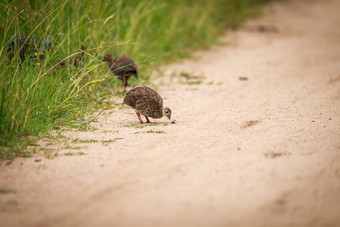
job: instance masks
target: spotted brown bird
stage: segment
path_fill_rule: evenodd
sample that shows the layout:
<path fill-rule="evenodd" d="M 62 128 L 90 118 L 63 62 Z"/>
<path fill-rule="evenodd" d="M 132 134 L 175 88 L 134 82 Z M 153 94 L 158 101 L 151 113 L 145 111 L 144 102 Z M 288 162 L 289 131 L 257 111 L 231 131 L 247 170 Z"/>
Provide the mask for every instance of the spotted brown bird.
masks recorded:
<path fill-rule="evenodd" d="M 124 90 L 128 85 L 128 81 L 131 76 L 134 76 L 137 80 L 138 78 L 138 66 L 136 62 L 129 56 L 121 56 L 114 58 L 110 54 L 106 54 L 103 60 L 103 61 L 107 61 L 109 63 L 109 67 L 110 69 L 115 75 L 116 76 L 123 81 L 124 85 Z"/>
<path fill-rule="evenodd" d="M 124 103 L 134 108 L 141 124 L 144 124 L 140 116 L 140 115 L 144 115 L 146 119 L 146 123 L 151 123 L 148 117 L 155 118 L 161 118 L 165 115 L 170 121 L 171 115 L 171 111 L 169 107 L 163 108 L 163 100 L 161 96 L 155 91 L 148 87 L 145 86 L 141 87 L 137 87 L 133 88 L 128 92 L 124 98 Z"/>

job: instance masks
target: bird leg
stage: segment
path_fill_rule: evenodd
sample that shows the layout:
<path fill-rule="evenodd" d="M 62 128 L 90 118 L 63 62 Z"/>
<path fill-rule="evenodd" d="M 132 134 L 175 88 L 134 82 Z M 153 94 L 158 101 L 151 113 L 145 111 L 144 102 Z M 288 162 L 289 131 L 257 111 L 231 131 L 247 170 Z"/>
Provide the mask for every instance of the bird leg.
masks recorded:
<path fill-rule="evenodd" d="M 128 85 L 128 78 L 127 77 L 123 77 L 124 89 L 125 91 L 126 89 L 126 88 Z"/>
<path fill-rule="evenodd" d="M 124 84 L 124 85 L 125 90 L 128 85 L 129 87 L 128 82 L 128 81 L 131 76 L 131 74 L 127 73 L 123 76 Z"/>
<path fill-rule="evenodd" d="M 147 120 L 146 123 L 151 123 L 147 116 L 145 116 L 146 120 Z"/>
<path fill-rule="evenodd" d="M 141 124 L 143 124 L 143 122 L 139 113 L 136 112 L 137 116 L 138 117 Z"/>
<path fill-rule="evenodd" d="M 123 92 L 126 92 L 127 81 L 125 77 L 120 77 L 118 78 L 122 81 L 123 89 L 124 87 Z"/>

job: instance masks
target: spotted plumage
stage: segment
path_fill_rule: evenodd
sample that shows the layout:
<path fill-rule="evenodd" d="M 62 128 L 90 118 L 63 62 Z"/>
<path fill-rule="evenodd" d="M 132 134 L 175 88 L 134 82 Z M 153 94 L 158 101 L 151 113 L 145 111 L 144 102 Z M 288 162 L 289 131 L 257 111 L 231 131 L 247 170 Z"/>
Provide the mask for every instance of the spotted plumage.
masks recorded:
<path fill-rule="evenodd" d="M 75 56 L 74 59 L 73 63 L 75 67 L 78 67 L 83 63 L 85 52 L 87 49 L 83 44 L 80 49 L 80 53 Z"/>
<path fill-rule="evenodd" d="M 155 118 L 160 118 L 165 115 L 170 121 L 171 115 L 171 110 L 167 107 L 163 108 L 163 100 L 161 96 L 155 91 L 148 87 L 144 86 L 145 87 L 136 87 L 130 90 L 126 95 L 124 99 L 124 103 L 135 109 L 137 116 L 142 124 L 143 122 L 140 115 L 144 115 L 148 124 L 149 120 L 148 117 Z"/>
<path fill-rule="evenodd" d="M 43 52 L 50 49 L 52 42 L 51 38 L 47 35 L 44 40 L 39 39 L 31 36 L 23 35 L 17 35 L 12 37 L 12 38 L 7 45 L 7 54 L 10 62 L 17 54 L 19 58 L 21 63 L 27 58 L 25 57 L 29 57 L 29 59 L 35 59 L 44 60 L 44 56 Z"/>
<path fill-rule="evenodd" d="M 82 65 L 84 61 L 84 58 L 85 52 L 87 49 L 83 44 L 80 49 L 80 52 L 76 55 L 68 59 L 58 61 L 56 64 L 57 65 L 63 68 L 66 68 L 67 65 L 73 65 L 74 67 L 78 67 Z"/>
<path fill-rule="evenodd" d="M 138 66 L 136 62 L 131 57 L 127 56 L 121 56 L 114 58 L 109 54 L 108 54 L 104 57 L 103 61 L 107 61 L 109 63 L 109 67 L 112 72 L 120 79 L 124 82 L 124 87 L 125 89 L 127 85 L 128 87 L 128 81 L 131 76 L 134 76 L 137 80 L 138 78 Z"/>

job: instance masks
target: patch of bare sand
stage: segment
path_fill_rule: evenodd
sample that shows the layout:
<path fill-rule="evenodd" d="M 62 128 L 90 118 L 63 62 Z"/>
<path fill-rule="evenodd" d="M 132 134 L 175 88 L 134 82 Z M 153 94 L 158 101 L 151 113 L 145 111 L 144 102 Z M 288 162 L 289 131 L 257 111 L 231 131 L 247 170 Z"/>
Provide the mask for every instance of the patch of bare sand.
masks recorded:
<path fill-rule="evenodd" d="M 0 194 L 0 226 L 340 226 L 340 220 L 340 104 L 340 0 L 293 1 L 271 4 L 261 18 L 249 21 L 240 31 L 229 32 L 222 40 L 228 42 L 229 46 L 218 46 L 197 54 L 197 58 L 173 65 L 166 69 L 167 76 L 157 80 L 161 85 L 159 91 L 166 105 L 172 108 L 176 125 L 165 125 L 167 119 L 157 120 L 158 125 L 141 128 L 124 126 L 139 122 L 132 109 L 122 109 L 101 115 L 97 123 L 92 124 L 98 130 L 85 132 L 71 131 L 63 133 L 68 137 L 79 141 L 68 142 L 61 152 L 83 152 L 87 155 L 62 156 L 49 160 L 42 157 L 15 160 L 11 165 L 0 164 L 0 187 L 15 190 L 5 194 Z M 69 148 L 78 145 L 78 149 Z"/>

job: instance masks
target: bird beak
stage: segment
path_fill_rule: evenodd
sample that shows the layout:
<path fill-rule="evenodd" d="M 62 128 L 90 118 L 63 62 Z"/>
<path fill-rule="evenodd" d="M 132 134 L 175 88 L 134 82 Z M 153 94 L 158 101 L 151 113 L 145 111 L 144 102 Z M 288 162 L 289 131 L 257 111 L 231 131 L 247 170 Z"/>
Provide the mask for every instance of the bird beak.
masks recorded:
<path fill-rule="evenodd" d="M 137 79 L 139 78 L 139 77 L 138 73 L 137 73 L 133 76 Z"/>

